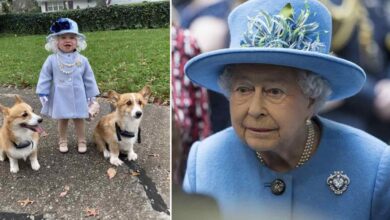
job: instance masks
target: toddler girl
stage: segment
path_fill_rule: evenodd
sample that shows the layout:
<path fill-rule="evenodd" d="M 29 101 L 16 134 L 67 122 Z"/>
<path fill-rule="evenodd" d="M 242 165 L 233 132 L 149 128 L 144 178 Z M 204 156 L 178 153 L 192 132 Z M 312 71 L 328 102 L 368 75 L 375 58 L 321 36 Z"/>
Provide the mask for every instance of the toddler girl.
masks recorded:
<path fill-rule="evenodd" d="M 67 137 L 67 129 L 69 119 L 73 119 L 78 142 L 78 153 L 85 153 L 87 149 L 86 144 L 84 124 L 84 119 L 94 116 L 89 113 L 89 106 L 96 106 L 95 98 L 99 93 L 93 72 L 87 58 L 80 54 L 79 51 L 84 50 L 87 46 L 84 35 L 79 33 L 77 23 L 69 18 L 59 18 L 50 28 L 51 35 L 47 35 L 45 49 L 54 53 L 49 55 L 42 67 L 39 78 L 36 91 L 40 98 L 42 105 L 41 113 L 50 117 L 58 120 L 59 146 L 60 152 L 64 153 L 68 152 Z"/>

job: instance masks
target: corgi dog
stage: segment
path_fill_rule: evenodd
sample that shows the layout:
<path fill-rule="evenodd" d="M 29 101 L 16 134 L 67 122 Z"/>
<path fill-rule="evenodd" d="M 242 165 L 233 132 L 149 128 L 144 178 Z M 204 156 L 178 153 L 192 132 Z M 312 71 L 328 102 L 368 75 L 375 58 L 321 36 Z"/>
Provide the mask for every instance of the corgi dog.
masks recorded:
<path fill-rule="evenodd" d="M 151 92 L 150 88 L 147 85 L 142 90 L 137 93 L 130 93 L 120 94 L 114 91 L 109 91 L 107 96 L 112 102 L 115 108 L 115 111 L 102 117 L 95 128 L 93 136 L 94 141 L 99 151 L 103 153 L 104 158 L 108 159 L 112 165 L 118 166 L 123 164 L 123 161 L 119 159 L 120 152 L 125 153 L 129 161 L 136 160 L 138 156 L 134 151 L 133 147 L 140 135 L 139 130 L 140 123 L 143 115 L 143 109 L 146 104 Z"/>
<path fill-rule="evenodd" d="M 3 114 L 3 124 L 0 130 L 0 161 L 4 161 L 8 157 L 10 164 L 10 173 L 17 173 L 19 170 L 18 160 L 22 159 L 26 160 L 28 156 L 31 163 L 31 167 L 34 171 L 39 170 L 40 166 L 38 159 L 38 148 L 39 134 L 43 132 L 43 130 L 40 126 L 43 120 L 40 116 L 34 113 L 32 107 L 23 101 L 17 94 L 15 97 L 15 104 L 10 108 L 0 105 L 0 109 Z"/>

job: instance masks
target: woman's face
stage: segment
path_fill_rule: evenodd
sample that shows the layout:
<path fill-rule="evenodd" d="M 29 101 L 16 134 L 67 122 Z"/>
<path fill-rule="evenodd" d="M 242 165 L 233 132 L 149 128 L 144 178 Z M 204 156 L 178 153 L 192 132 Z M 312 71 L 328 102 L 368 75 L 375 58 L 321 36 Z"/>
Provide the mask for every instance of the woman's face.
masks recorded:
<path fill-rule="evenodd" d="M 239 137 L 247 143 L 252 148 L 257 151 L 276 151 L 295 147 L 297 143 L 305 142 L 306 133 L 305 124 L 307 118 L 310 118 L 313 114 L 312 100 L 304 96 L 297 82 L 297 70 L 290 68 L 269 65 L 253 64 L 240 64 L 229 67 L 229 72 L 233 73 L 230 103 L 230 107 L 232 124 Z"/>
<path fill-rule="evenodd" d="M 76 49 L 77 43 L 77 39 L 75 34 L 65 34 L 58 36 L 58 47 L 62 52 L 67 53 L 74 52 Z"/>

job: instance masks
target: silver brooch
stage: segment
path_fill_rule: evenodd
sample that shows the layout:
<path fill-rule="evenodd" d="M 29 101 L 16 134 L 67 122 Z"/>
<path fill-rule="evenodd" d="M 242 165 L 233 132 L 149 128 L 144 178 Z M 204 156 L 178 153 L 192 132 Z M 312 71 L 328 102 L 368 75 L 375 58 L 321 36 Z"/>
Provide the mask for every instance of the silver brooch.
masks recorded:
<path fill-rule="evenodd" d="M 337 195 L 340 195 L 346 191 L 350 182 L 350 181 L 349 177 L 345 174 L 343 174 L 343 171 L 334 171 L 334 173 L 330 175 L 327 179 L 327 183 L 332 191 Z"/>

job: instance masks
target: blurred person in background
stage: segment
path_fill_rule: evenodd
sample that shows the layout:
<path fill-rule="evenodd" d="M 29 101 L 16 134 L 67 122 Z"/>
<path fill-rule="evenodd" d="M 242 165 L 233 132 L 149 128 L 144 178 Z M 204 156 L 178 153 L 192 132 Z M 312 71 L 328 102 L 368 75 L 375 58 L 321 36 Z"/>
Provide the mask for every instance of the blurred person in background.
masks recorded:
<path fill-rule="evenodd" d="M 207 52 L 228 47 L 229 36 L 226 19 L 234 3 L 233 0 L 175 0 L 172 3 L 177 6 L 180 17 L 180 26 L 184 29 L 188 29 L 200 48 L 201 53 Z M 208 90 L 209 109 L 210 115 L 211 127 L 212 133 L 217 132 L 229 126 L 230 126 L 230 119 L 228 107 L 228 100 L 220 94 L 210 90 Z"/>
<path fill-rule="evenodd" d="M 217 220 L 221 219 L 219 209 L 216 203 L 212 198 L 202 195 L 187 194 L 182 190 L 181 185 L 174 181 L 172 183 L 172 220 L 197 220 L 201 219 L 210 220 Z M 181 169 L 180 165 L 182 156 L 183 155 L 182 150 L 183 150 L 181 137 L 182 137 L 180 129 L 173 116 L 172 117 L 171 123 L 172 125 L 172 173 L 178 173 L 178 169 Z"/>
<path fill-rule="evenodd" d="M 206 137 L 210 134 L 210 124 L 207 93 L 205 89 L 193 84 L 184 74 L 184 66 L 189 59 L 200 53 L 200 50 L 195 40 L 192 36 L 189 30 L 180 28 L 178 24 L 179 17 L 175 10 L 173 10 L 173 25 L 171 28 L 171 61 L 171 68 L 172 96 L 173 116 L 179 128 L 181 139 L 182 140 L 180 146 L 181 148 L 180 159 L 176 160 L 177 168 L 173 174 L 173 182 L 180 185 L 183 179 L 188 155 L 191 146 L 195 141 L 200 140 Z"/>
<path fill-rule="evenodd" d="M 367 74 L 367 80 L 362 90 L 354 96 L 341 101 L 330 103 L 324 110 L 323 116 L 358 128 L 364 130 L 386 142 L 389 143 L 390 139 L 390 81 L 389 77 L 390 63 L 389 57 L 390 41 L 390 1 L 380 0 L 319 0 L 331 11 L 333 22 L 333 30 L 332 51 L 338 56 L 356 63 L 364 69 Z"/>

